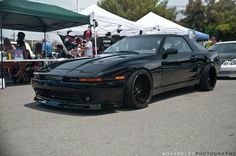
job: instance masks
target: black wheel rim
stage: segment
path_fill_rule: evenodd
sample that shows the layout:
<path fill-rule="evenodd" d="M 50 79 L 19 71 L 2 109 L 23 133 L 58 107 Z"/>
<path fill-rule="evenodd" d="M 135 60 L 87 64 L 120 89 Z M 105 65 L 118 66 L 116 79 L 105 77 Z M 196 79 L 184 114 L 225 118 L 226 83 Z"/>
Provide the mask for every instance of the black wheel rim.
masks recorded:
<path fill-rule="evenodd" d="M 216 74 L 213 74 L 215 73 L 210 70 L 208 73 L 208 82 L 211 87 L 214 87 L 216 83 Z"/>
<path fill-rule="evenodd" d="M 135 97 L 136 101 L 142 104 L 147 102 L 149 100 L 150 96 L 150 92 L 151 88 L 149 80 L 146 75 L 138 75 L 135 80 L 134 82 L 133 91 L 134 99 Z"/>

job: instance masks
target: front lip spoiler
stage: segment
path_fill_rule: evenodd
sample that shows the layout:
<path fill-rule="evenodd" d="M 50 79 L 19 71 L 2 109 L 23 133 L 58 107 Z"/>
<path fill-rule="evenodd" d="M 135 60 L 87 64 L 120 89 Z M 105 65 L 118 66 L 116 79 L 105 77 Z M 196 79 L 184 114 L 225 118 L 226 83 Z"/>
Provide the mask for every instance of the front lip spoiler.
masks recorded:
<path fill-rule="evenodd" d="M 76 109 L 91 110 L 101 110 L 103 108 L 111 108 L 115 106 L 113 105 L 108 103 L 104 103 L 100 104 L 101 103 L 95 104 L 81 104 L 68 102 L 64 101 L 54 100 L 46 98 L 38 97 L 40 96 L 35 96 L 34 101 L 36 101 L 38 103 L 49 106 L 60 108 Z"/>

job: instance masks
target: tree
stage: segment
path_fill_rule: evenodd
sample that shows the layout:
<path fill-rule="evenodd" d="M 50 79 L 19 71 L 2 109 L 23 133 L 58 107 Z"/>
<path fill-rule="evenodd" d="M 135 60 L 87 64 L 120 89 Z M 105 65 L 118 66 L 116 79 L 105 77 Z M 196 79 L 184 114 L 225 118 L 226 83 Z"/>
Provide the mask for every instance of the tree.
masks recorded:
<path fill-rule="evenodd" d="M 215 35 L 221 40 L 235 40 L 236 38 L 236 27 L 235 29 L 236 21 L 236 5 L 234 1 L 235 0 L 219 0 L 221 1 L 216 1 L 218 2 L 213 1 L 206 6 L 206 14 L 208 18 L 208 21 L 206 26 L 205 31 L 210 34 Z"/>
<path fill-rule="evenodd" d="M 186 7 L 185 11 L 183 11 L 185 18 L 181 20 L 184 26 L 195 29 L 196 30 L 204 32 L 208 34 L 216 36 L 219 40 L 236 40 L 236 4 L 234 0 L 220 0 L 216 2 L 215 0 L 210 0 L 208 4 L 207 5 L 203 5 L 201 1 L 202 0 L 189 0 L 189 2 Z"/>
<path fill-rule="evenodd" d="M 101 2 L 98 2 L 98 6 L 99 6 L 108 11 L 118 15 L 127 19 L 135 21 L 139 19 L 145 15 L 150 12 L 153 12 L 163 17 L 173 21 L 175 20 L 177 14 L 176 10 L 177 9 L 173 7 L 171 8 L 167 8 L 168 0 L 160 1 L 162 0 L 101 0 Z"/>
<path fill-rule="evenodd" d="M 185 16 L 185 18 L 180 21 L 186 26 L 186 27 L 200 31 L 204 31 L 204 27 L 207 22 L 207 21 L 205 13 L 205 7 L 202 2 L 202 0 L 189 0 L 189 2 L 186 7 L 186 10 L 182 12 Z"/>

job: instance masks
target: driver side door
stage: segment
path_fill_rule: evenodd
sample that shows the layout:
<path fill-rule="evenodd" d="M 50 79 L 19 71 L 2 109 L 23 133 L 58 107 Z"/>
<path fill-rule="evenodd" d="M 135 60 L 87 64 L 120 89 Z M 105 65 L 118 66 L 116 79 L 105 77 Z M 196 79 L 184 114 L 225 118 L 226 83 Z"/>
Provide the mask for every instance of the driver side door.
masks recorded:
<path fill-rule="evenodd" d="M 168 49 L 175 49 L 177 50 L 177 54 L 173 54 L 167 55 L 167 57 L 162 59 L 161 68 L 161 86 L 166 86 L 183 82 L 185 82 L 193 80 L 196 73 L 197 66 L 195 53 L 194 52 L 186 40 L 181 36 L 167 36 L 165 40 L 162 49 L 163 52 Z"/>

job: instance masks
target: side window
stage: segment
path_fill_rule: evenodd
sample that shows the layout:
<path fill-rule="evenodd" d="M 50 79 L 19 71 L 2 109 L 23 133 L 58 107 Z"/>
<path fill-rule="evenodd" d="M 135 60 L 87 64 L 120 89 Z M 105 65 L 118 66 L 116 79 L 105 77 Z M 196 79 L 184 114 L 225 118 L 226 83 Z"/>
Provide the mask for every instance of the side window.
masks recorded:
<path fill-rule="evenodd" d="M 164 46 L 164 50 L 171 48 L 172 49 L 177 49 L 179 54 L 180 53 L 192 52 L 192 50 L 186 41 L 181 37 L 167 37 L 166 39 L 163 48 Z"/>

